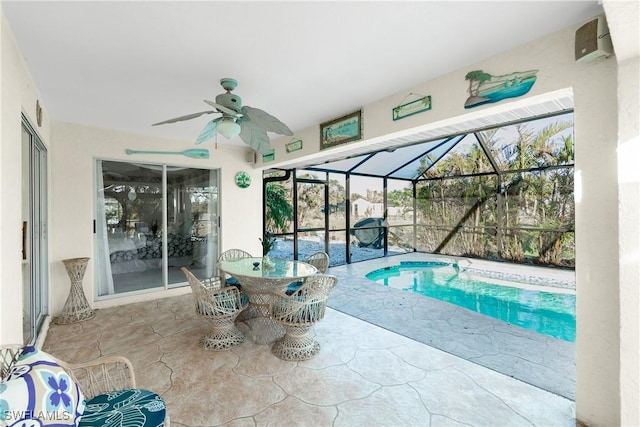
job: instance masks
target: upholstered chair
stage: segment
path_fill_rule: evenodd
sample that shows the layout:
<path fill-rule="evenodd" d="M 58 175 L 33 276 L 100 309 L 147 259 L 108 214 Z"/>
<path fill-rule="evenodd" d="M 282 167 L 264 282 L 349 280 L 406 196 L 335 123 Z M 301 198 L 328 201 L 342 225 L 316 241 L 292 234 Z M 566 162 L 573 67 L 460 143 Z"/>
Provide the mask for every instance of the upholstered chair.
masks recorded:
<path fill-rule="evenodd" d="M 79 363 L 67 363 L 33 346 L 3 345 L 0 349 L 0 408 L 13 417 L 12 426 L 50 425 L 74 427 L 87 427 L 108 425 L 134 425 L 138 427 L 170 427 L 170 422 L 165 403 L 161 396 L 149 390 L 137 388 L 132 364 L 126 357 L 113 355 Z M 48 417 L 36 420 L 34 414 L 44 414 Z M 18 413 L 24 418 L 18 421 Z M 10 421 L 3 416 L 1 420 Z"/>

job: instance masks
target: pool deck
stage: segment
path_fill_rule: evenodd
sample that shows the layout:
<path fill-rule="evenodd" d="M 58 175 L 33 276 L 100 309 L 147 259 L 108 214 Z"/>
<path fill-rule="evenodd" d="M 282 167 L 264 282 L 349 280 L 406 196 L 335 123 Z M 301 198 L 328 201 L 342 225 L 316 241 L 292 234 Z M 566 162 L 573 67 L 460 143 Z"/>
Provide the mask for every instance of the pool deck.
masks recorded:
<path fill-rule="evenodd" d="M 375 269 L 396 265 L 403 261 L 424 261 L 435 260 L 456 261 L 454 257 L 434 256 L 422 253 L 412 253 L 329 268 L 328 273 L 338 277 L 340 281 L 329 297 L 328 305 L 334 309 L 501 373 L 575 401 L 575 344 L 544 335 L 428 297 L 380 285 L 367 279 L 364 275 Z M 560 281 L 571 280 L 573 272 L 534 267 L 522 267 L 525 275 L 539 273 Z M 496 267 L 508 273 L 521 270 L 514 270 L 513 265 L 471 260 L 470 265 L 476 268 Z"/>

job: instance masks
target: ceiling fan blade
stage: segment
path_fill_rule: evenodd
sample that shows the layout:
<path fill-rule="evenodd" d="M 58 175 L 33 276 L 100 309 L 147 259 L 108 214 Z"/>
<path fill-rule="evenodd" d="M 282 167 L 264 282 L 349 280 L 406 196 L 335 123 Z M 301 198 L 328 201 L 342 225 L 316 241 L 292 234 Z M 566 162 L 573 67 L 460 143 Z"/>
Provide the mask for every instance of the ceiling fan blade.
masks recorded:
<path fill-rule="evenodd" d="M 242 114 L 239 113 L 229 108 L 224 106 L 208 100 L 204 100 L 204 102 L 210 105 L 219 110 L 219 111 L 234 117 L 237 118 L 242 117 Z"/>
<path fill-rule="evenodd" d="M 284 135 L 293 135 L 293 132 L 288 127 L 288 126 L 272 115 L 260 109 L 248 106 L 244 106 L 241 110 L 247 119 L 251 121 L 265 131 L 272 132 Z"/>
<path fill-rule="evenodd" d="M 163 124 L 174 123 L 180 121 L 189 120 L 195 118 L 196 118 L 205 114 L 217 113 L 217 111 L 213 111 L 209 110 L 211 111 L 206 111 L 195 113 L 190 114 L 174 118 L 153 124 L 152 126 L 160 125 Z"/>
<path fill-rule="evenodd" d="M 241 131 L 239 135 L 242 140 L 257 152 L 261 154 L 269 154 L 272 149 L 270 144 L 270 140 L 267 134 L 264 130 L 257 126 L 249 120 L 246 120 L 239 123 L 241 127 Z"/>
<path fill-rule="evenodd" d="M 219 118 L 212 120 L 206 125 L 201 133 L 196 140 L 195 144 L 200 144 L 212 138 L 216 133 L 217 124 L 223 119 L 220 116 Z"/>

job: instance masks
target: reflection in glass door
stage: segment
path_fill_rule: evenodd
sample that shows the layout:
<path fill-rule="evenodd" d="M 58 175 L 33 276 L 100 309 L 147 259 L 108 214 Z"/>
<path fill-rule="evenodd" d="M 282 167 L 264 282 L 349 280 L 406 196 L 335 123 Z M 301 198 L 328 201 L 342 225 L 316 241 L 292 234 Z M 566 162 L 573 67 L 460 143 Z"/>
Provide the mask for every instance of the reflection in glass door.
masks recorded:
<path fill-rule="evenodd" d="M 23 299 L 23 339 L 25 344 L 31 344 L 35 342 L 44 317 L 48 314 L 47 297 L 48 284 L 47 231 L 47 151 L 35 132 L 23 117 L 22 136 L 22 232 L 22 277 Z"/>
<path fill-rule="evenodd" d="M 137 163 L 98 161 L 97 174 L 98 193 L 97 202 L 96 234 L 97 282 L 99 296 L 149 290 L 185 284 L 185 276 L 179 269 L 185 265 L 201 278 L 213 275 L 218 249 L 218 171 Z"/>
<path fill-rule="evenodd" d="M 180 269 L 183 265 L 189 268 L 198 278 L 203 279 L 213 277 L 218 253 L 218 196 L 217 175 L 215 171 L 195 169 L 168 170 L 167 175 L 167 228 L 168 284 L 183 283 L 186 279 Z"/>

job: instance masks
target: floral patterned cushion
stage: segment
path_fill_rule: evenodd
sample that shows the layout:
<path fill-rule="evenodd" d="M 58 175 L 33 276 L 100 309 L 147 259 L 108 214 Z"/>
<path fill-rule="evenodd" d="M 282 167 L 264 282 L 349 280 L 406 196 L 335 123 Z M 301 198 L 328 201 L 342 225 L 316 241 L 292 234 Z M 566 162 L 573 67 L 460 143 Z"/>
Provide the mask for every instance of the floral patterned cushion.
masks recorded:
<path fill-rule="evenodd" d="M 76 426 L 84 409 L 84 398 L 79 387 L 57 363 L 53 357 L 33 347 L 29 346 L 24 348 L 21 355 L 12 367 L 10 372 L 0 385 L 0 425 L 27 427 L 38 426 Z"/>
<path fill-rule="evenodd" d="M 128 390 L 116 391 L 99 395 L 87 401 L 86 408 L 78 426 L 83 427 L 125 427 L 134 426 L 139 427 L 144 426 L 159 427 L 164 425 L 166 414 L 166 405 L 160 396 L 147 390 L 137 389 Z"/>

